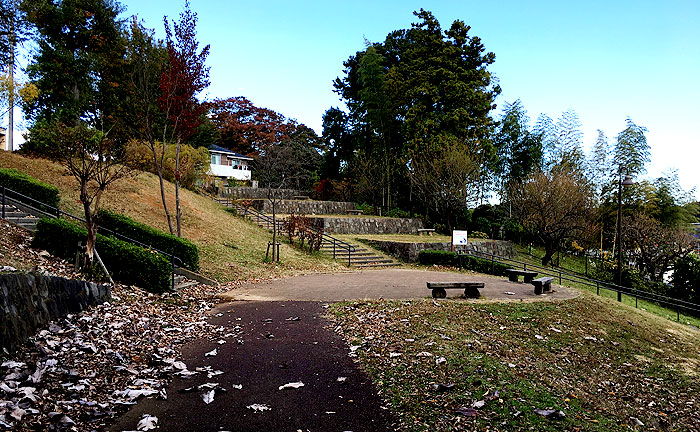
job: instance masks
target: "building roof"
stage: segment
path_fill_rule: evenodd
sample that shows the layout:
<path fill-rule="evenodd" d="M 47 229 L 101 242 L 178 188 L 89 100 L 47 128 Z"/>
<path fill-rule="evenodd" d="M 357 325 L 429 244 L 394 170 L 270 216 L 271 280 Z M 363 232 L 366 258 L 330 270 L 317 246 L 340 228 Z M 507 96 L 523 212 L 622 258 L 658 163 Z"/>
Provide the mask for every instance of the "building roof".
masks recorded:
<path fill-rule="evenodd" d="M 252 158 L 245 156 L 241 154 L 222 147 L 220 146 L 214 145 L 210 145 L 209 147 L 209 151 L 212 152 L 222 153 L 224 154 L 231 155 L 237 158 L 242 159 L 249 160 L 253 160 Z"/>

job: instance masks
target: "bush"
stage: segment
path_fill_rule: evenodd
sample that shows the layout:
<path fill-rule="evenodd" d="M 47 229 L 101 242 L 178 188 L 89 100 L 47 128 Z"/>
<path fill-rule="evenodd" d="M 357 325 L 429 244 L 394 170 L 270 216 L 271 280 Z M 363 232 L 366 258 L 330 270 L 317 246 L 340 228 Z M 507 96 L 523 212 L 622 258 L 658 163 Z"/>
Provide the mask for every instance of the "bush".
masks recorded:
<path fill-rule="evenodd" d="M 0 168 L 0 186 L 4 186 L 17 192 L 53 207 L 57 208 L 59 204 L 59 191 L 56 187 L 40 181 L 29 176 L 14 169 Z M 24 199 L 20 197 L 15 197 L 20 201 L 25 202 L 36 207 L 36 204 Z"/>
<path fill-rule="evenodd" d="M 459 267 L 458 253 L 450 251 L 434 250 L 424 250 L 419 252 L 418 259 L 418 263 L 425 265 L 437 265 L 450 266 Z"/>
<path fill-rule="evenodd" d="M 410 212 L 405 211 L 399 208 L 393 208 L 388 211 L 386 215 L 387 217 L 396 218 L 410 218 L 411 216 Z"/>
<path fill-rule="evenodd" d="M 471 238 L 478 239 L 488 239 L 488 235 L 486 233 L 478 231 L 473 231 L 470 235 Z"/>
<path fill-rule="evenodd" d="M 435 250 L 424 250 L 419 253 L 418 259 L 420 264 L 427 265 L 439 265 L 450 266 L 468 269 L 481 273 L 502 276 L 506 274 L 505 270 L 513 267 L 497 262 L 493 263 L 489 260 L 469 255 L 459 255 L 455 252 Z"/>
<path fill-rule="evenodd" d="M 169 259 L 160 254 L 111 237 L 98 235 L 96 247 L 102 260 L 114 279 L 122 283 L 140 286 L 152 292 L 162 292 L 171 288 L 171 265 Z M 53 254 L 70 260 L 74 258 L 78 242 L 87 240 L 87 231 L 83 228 L 61 219 L 45 219 L 40 220 L 32 243 L 34 247 L 45 249 Z"/>
<path fill-rule="evenodd" d="M 199 262 L 198 249 L 192 242 L 161 231 L 141 223 L 135 221 L 127 216 L 105 210 L 100 210 L 99 217 L 99 222 L 100 226 L 141 242 L 154 248 L 173 255 L 181 260 L 183 266 L 193 271 L 199 270 Z"/>
<path fill-rule="evenodd" d="M 675 298 L 692 302 L 700 305 L 700 259 L 695 255 L 691 254 L 676 261 L 674 270 L 673 281 L 673 286 L 670 290 L 669 295 Z"/>

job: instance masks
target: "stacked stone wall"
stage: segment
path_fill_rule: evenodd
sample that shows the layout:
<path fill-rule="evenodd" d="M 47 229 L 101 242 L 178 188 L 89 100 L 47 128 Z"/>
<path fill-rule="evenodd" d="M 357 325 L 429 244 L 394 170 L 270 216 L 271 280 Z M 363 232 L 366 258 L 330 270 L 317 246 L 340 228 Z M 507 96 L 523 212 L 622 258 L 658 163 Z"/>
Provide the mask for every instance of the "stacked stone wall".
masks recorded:
<path fill-rule="evenodd" d="M 343 215 L 347 214 L 348 210 L 355 210 L 354 204 L 350 202 L 324 201 L 304 200 L 277 200 L 275 210 L 277 214 L 289 214 L 293 213 L 298 215 L 302 214 L 307 215 Z M 268 199 L 263 200 L 253 200 L 253 208 L 266 214 L 272 214 L 272 203 Z"/>
<path fill-rule="evenodd" d="M 268 199 L 268 188 L 238 187 L 225 187 L 222 190 L 221 196 L 233 199 Z M 297 196 L 309 196 L 311 192 L 292 189 L 281 189 L 274 192 L 279 199 L 292 199 Z"/>
<path fill-rule="evenodd" d="M 325 232 L 332 234 L 415 234 L 423 225 L 421 219 L 403 218 L 358 217 L 330 217 L 328 218 L 315 218 L 318 222 L 323 224 Z"/>
<path fill-rule="evenodd" d="M 111 290 L 110 286 L 52 276 L 46 276 L 36 273 L 0 273 L 0 349 L 14 350 L 36 332 L 38 328 L 45 326 L 48 322 L 58 319 L 70 313 L 76 313 L 109 300 L 111 296 Z"/>
<path fill-rule="evenodd" d="M 450 242 L 436 243 L 420 242 L 414 243 L 372 240 L 367 242 L 372 246 L 379 249 L 396 258 L 398 258 L 405 262 L 417 262 L 419 253 L 423 250 L 436 250 L 451 251 L 451 246 Z M 514 245 L 508 241 L 486 241 L 484 242 L 470 242 L 466 248 L 482 253 L 496 255 L 508 258 L 513 258 L 517 255 Z"/>

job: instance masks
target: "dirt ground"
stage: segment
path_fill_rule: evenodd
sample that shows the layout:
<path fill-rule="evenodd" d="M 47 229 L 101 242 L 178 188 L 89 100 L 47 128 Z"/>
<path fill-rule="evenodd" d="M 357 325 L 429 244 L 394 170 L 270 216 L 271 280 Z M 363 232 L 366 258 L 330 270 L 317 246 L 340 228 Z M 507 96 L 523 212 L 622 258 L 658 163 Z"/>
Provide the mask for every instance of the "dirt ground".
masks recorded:
<path fill-rule="evenodd" d="M 500 277 L 428 270 L 398 269 L 387 269 L 347 273 L 329 274 L 314 274 L 276 280 L 269 282 L 243 285 L 220 296 L 226 300 L 258 300 L 337 301 L 368 298 L 401 299 L 423 298 L 432 295 L 425 282 L 444 282 L 467 281 L 484 282 L 485 286 L 480 291 L 482 298 L 474 301 L 502 300 L 545 301 L 551 299 L 568 299 L 578 297 L 578 292 L 574 289 L 552 284 L 552 293 L 535 296 L 532 284 L 510 282 L 506 277 Z M 463 296 L 463 290 L 453 289 L 447 292 L 448 299 Z"/>

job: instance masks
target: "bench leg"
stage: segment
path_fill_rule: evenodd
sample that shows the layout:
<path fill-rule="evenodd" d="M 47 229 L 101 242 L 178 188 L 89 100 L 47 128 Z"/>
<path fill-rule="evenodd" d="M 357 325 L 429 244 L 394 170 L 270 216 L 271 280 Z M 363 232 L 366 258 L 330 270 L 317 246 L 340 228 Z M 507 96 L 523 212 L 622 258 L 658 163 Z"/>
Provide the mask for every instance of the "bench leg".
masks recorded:
<path fill-rule="evenodd" d="M 534 284 L 534 293 L 537 295 L 541 295 L 543 291 L 543 289 L 542 284 L 538 283 L 536 284 Z"/>
<path fill-rule="evenodd" d="M 551 282 L 548 282 L 544 284 L 543 289 L 544 292 L 550 292 L 551 290 Z"/>
<path fill-rule="evenodd" d="M 516 274 L 510 274 L 509 277 L 509 281 L 514 282 L 518 282 L 518 275 Z"/>
<path fill-rule="evenodd" d="M 441 288 L 434 288 L 432 291 L 432 297 L 434 298 L 438 298 L 442 299 L 446 298 L 446 290 Z"/>
<path fill-rule="evenodd" d="M 467 287 L 469 288 L 465 288 L 464 294 L 466 298 L 478 298 L 480 297 L 480 293 L 478 288 L 476 287 Z"/>
<path fill-rule="evenodd" d="M 524 278 L 524 282 L 527 283 L 532 283 L 534 277 L 530 275 L 525 275 Z"/>

